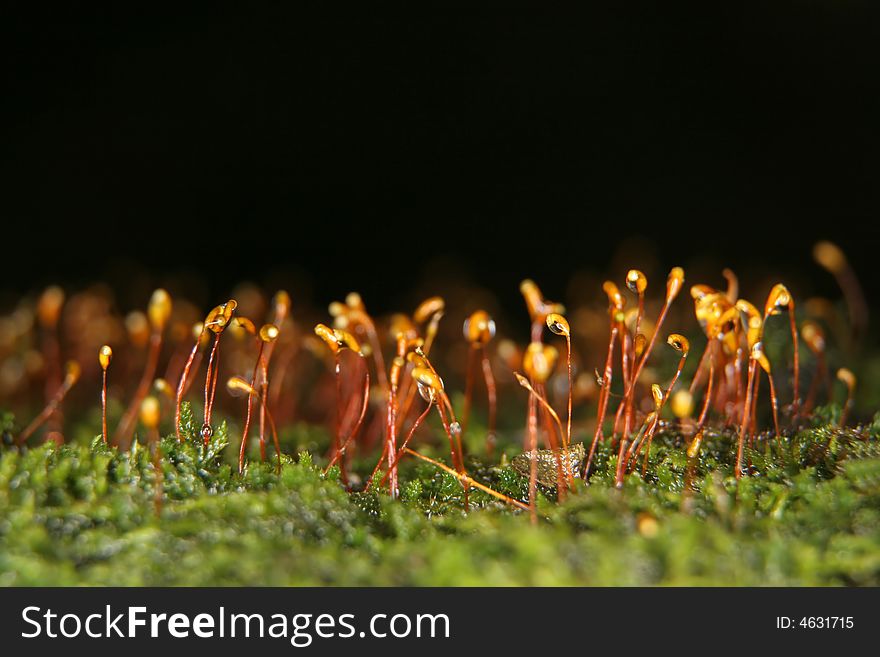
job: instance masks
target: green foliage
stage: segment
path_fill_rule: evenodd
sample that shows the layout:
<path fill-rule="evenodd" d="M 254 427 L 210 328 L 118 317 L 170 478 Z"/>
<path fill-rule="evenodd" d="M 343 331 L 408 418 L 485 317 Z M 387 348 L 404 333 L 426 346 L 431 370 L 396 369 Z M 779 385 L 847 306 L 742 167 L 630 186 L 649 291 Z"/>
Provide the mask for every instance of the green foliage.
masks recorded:
<path fill-rule="evenodd" d="M 880 585 L 880 415 L 869 425 L 847 429 L 834 426 L 834 410 L 780 442 L 760 437 L 746 454 L 752 475 L 737 482 L 733 475 L 736 438 L 730 433 L 708 433 L 698 458 L 689 463 L 680 437 L 661 433 L 654 441 L 644 479 L 641 460 L 621 491 L 614 488 L 615 451 L 608 443 L 599 445 L 589 487 L 579 480 L 576 490 L 559 503 L 552 489 L 540 488 L 537 526 L 523 513 L 474 488 L 468 492 L 470 512 L 464 513 L 464 490 L 455 478 L 425 463 L 407 459 L 401 463 L 399 500 L 390 498 L 387 489 L 348 493 L 342 487 L 336 467 L 325 475 L 307 450 L 285 460 L 279 474 L 273 462 L 250 461 L 241 476 L 229 458 L 227 428 L 221 424 L 205 447 L 190 408 L 185 405 L 180 422 L 185 441 L 167 435 L 158 445 L 162 473 L 156 471 L 156 453 L 138 442 L 125 452 L 104 446 L 99 437 L 89 444 L 0 449 L 0 585 L 731 585 Z M 528 480 L 511 467 L 470 460 L 467 467 L 473 478 L 517 500 L 528 499 Z M 308 435 L 290 435 L 290 444 L 310 444 Z M 374 462 L 355 463 L 357 473 L 369 474 Z M 2 431 L 12 432 L 13 417 L 3 415 Z"/>

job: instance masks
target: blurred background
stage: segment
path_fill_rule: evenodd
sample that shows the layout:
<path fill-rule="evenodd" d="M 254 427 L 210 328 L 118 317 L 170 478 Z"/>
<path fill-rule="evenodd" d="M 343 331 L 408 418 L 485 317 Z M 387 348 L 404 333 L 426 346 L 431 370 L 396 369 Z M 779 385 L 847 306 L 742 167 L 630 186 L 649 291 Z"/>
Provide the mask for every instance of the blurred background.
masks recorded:
<path fill-rule="evenodd" d="M 427 17 L 407 13 L 311 14 L 297 6 L 167 14 L 124 8 L 108 14 L 80 10 L 40 15 L 10 12 L 2 22 L 5 57 L 2 123 L 3 306 L 53 281 L 76 287 L 101 278 L 114 287 L 123 310 L 142 307 L 158 283 L 209 308 L 241 280 L 289 288 L 296 301 L 324 303 L 357 288 L 374 312 L 411 308 L 426 292 L 463 279 L 492 290 L 501 305 L 519 312 L 518 281 L 533 276 L 554 300 L 579 292 L 577 271 L 619 276 L 631 265 L 662 276 L 672 264 L 686 266 L 689 281 L 723 285 L 719 270 L 728 265 L 763 296 L 766 278 L 784 278 L 797 296 L 835 293 L 834 280 L 810 261 L 814 240 L 828 238 L 843 246 L 873 303 L 880 293 L 873 274 L 880 191 L 876 183 L 880 86 L 874 63 L 876 24 L 861 3 L 812 2 L 733 12 L 714 7 L 593 9 L 576 17 L 561 11 L 461 5 Z"/>
<path fill-rule="evenodd" d="M 98 289 L 103 307 L 78 311 L 81 317 L 143 310 L 155 286 L 189 300 L 192 320 L 252 282 L 268 294 L 285 287 L 301 327 L 326 319 L 326 304 L 356 289 L 376 316 L 412 308 L 428 295 L 443 294 L 449 302 L 448 341 L 460 339 L 460 321 L 478 306 L 498 317 L 499 333 L 524 342 L 529 324 L 517 286 L 523 277 L 535 278 L 548 298 L 601 312 L 603 278 L 622 282 L 627 268 L 641 268 L 658 298 L 670 266 L 683 265 L 688 281 L 723 288 L 722 268 L 731 267 L 740 275 L 741 293 L 760 305 L 774 282 L 785 281 L 798 301 L 823 296 L 840 303 L 839 285 L 810 256 L 815 241 L 829 238 L 844 249 L 872 308 L 880 298 L 876 267 L 880 85 L 874 58 L 878 24 L 862 2 L 779 3 L 751 12 L 717 7 L 592 9 L 575 17 L 559 10 L 459 5 L 434 14 L 326 12 L 320 16 L 293 5 L 161 14 L 127 5 L 110 13 L 7 11 L 1 26 L 4 46 L 0 210 L 3 218 L 0 311 L 8 313 L 49 284 L 62 284 L 69 295 Z M 696 330 L 690 299 L 678 303 L 684 326 L 670 323 L 669 330 Z M 82 353 L 89 353 L 109 337 L 95 334 Z M 581 364 L 588 373 L 600 358 L 600 350 Z"/>

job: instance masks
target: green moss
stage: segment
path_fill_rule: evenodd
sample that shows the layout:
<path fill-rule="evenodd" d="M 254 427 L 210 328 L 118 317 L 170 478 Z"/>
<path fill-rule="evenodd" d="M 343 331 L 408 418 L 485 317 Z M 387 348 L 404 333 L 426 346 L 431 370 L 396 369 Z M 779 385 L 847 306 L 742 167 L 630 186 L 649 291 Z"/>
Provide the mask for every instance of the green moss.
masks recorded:
<path fill-rule="evenodd" d="M 207 447 L 201 444 L 189 408 L 182 419 L 187 442 L 168 436 L 161 441 L 161 478 L 149 449 L 136 443 L 128 452 L 105 447 L 101 442 L 18 449 L 7 446 L 0 451 L 0 585 L 721 585 L 880 585 L 880 416 L 870 425 L 845 430 L 830 425 L 836 409 L 824 409 L 817 421 L 782 442 L 758 440 L 748 454 L 753 474 L 737 483 L 733 475 L 734 435 L 709 435 L 693 471 L 693 492 L 684 484 L 688 465 L 680 437 L 657 435 L 644 479 L 635 472 L 620 491 L 613 487 L 616 452 L 604 443 L 598 450 L 592 482 L 557 503 L 553 489 L 540 489 L 540 522 L 533 527 L 527 515 L 472 488 L 469 514 L 463 512 L 463 489 L 453 477 L 419 461 L 402 463 L 400 499 L 392 500 L 385 491 L 347 493 L 334 470 L 325 476 L 308 451 L 284 459 L 280 475 L 271 463 L 251 462 L 239 477 L 225 424 L 218 427 Z M 526 499 L 528 481 L 511 467 L 470 461 L 469 470 L 475 478 L 512 497 Z M 290 449 L 326 439 L 303 427 L 283 436 Z M 374 464 L 364 460 L 353 469 L 366 475 Z M 3 415 L 4 431 L 12 432 L 13 418 Z M 155 498 L 159 485 L 163 502 L 158 513 Z"/>

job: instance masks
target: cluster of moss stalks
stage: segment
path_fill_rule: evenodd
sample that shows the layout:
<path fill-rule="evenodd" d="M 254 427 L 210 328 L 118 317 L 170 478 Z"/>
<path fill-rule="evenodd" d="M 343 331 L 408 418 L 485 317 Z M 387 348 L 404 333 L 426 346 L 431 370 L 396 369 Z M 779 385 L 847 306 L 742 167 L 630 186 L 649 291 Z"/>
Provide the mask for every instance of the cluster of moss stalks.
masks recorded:
<path fill-rule="evenodd" d="M 734 436 L 721 433 L 708 436 L 690 474 L 683 438 L 664 433 L 654 443 L 645 481 L 635 472 L 620 491 L 613 487 L 615 455 L 608 444 L 600 449 L 591 480 L 558 504 L 551 489 L 542 489 L 539 501 L 540 524 L 531 526 L 528 514 L 471 489 L 471 513 L 462 512 L 462 487 L 453 477 L 419 461 L 402 464 L 400 500 L 381 492 L 346 492 L 333 469 L 326 474 L 311 459 L 329 439 L 313 428 L 292 427 L 282 436 L 285 453 L 308 447 L 295 459 L 285 456 L 280 474 L 272 463 L 251 462 L 240 477 L 224 423 L 205 447 L 201 445 L 188 407 L 182 421 L 188 440 L 180 444 L 172 435 L 161 440 L 161 478 L 148 449 L 136 442 L 128 452 L 104 446 L 100 441 L 23 448 L 0 447 L 0 585 L 837 585 L 880 585 L 880 413 L 872 424 L 837 429 L 838 408 L 828 406 L 815 414 L 811 425 L 779 442 L 759 439 L 748 454 L 752 473 L 737 483 L 733 475 Z M 479 480 L 517 499 L 527 498 L 527 480 L 502 460 L 500 466 L 470 462 L 469 471 Z M 5 416 L 1 428 L 10 436 L 14 418 Z M 374 463 L 363 460 L 352 469 L 369 472 Z M 442 441 L 433 452 L 426 444 L 420 451 L 442 457 Z"/>

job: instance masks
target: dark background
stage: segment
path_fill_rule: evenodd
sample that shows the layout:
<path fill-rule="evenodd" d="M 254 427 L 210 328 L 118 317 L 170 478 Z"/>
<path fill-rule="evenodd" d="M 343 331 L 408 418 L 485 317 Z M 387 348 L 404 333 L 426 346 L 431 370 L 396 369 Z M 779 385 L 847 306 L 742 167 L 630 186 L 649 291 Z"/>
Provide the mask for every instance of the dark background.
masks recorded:
<path fill-rule="evenodd" d="M 873 271 L 877 234 L 878 92 L 876 15 L 862 3 L 829 1 L 774 4 L 754 11 L 691 6 L 684 10 L 633 5 L 570 14 L 556 7 L 468 6 L 417 12 L 405 5 L 378 14 L 335 7 L 318 16 L 287 2 L 284 7 L 162 14 L 125 7 L 124 13 L 6 13 L 3 23 L 2 164 L 2 286 L 11 296 L 57 280 L 74 286 L 107 277 L 126 303 L 144 303 L 147 281 L 188 287 L 202 303 L 217 303 L 237 280 L 288 281 L 320 304 L 357 288 L 379 312 L 407 302 L 420 281 L 465 275 L 500 293 L 503 304 L 517 303 L 517 284 L 524 275 L 537 278 L 550 297 L 562 297 L 574 270 L 639 266 L 645 252 L 659 270 L 675 264 L 693 265 L 720 286 L 720 268 L 734 265 L 748 285 L 770 271 L 791 277 L 805 292 L 836 294 L 833 281 L 810 260 L 811 244 L 821 236 L 844 246 L 873 302 L 880 294 Z"/>

